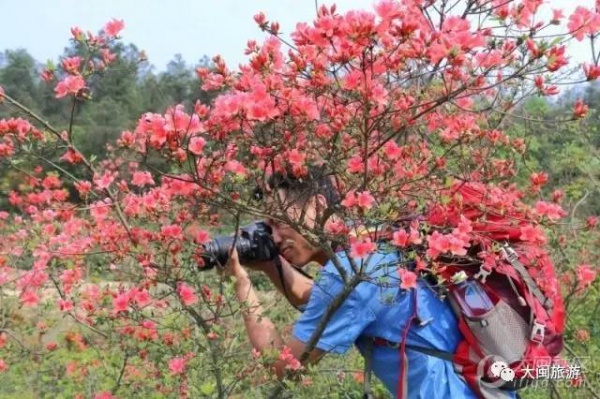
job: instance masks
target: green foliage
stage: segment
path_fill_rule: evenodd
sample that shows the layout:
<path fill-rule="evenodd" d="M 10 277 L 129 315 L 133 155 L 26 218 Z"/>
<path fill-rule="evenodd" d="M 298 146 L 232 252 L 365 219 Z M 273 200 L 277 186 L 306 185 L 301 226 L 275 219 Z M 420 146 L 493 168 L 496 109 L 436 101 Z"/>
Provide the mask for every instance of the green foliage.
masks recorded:
<path fill-rule="evenodd" d="M 32 56 L 24 49 L 18 50 L 6 50 L 4 54 L 6 65 L 0 69 L 0 85 L 18 101 L 24 104 L 30 104 L 35 111 L 40 104 L 37 94 L 37 84 L 36 63 Z"/>
<path fill-rule="evenodd" d="M 529 176 L 535 172 L 547 172 L 550 179 L 541 192 L 545 198 L 550 198 L 554 190 L 561 189 L 566 193 L 562 205 L 567 209 L 573 209 L 578 204 L 576 209 L 580 217 L 600 214 L 600 201 L 598 179 L 600 171 L 600 159 L 598 149 L 600 138 L 598 115 L 600 111 L 600 90 L 594 86 L 590 86 L 585 93 L 590 102 L 590 110 L 587 117 L 581 120 L 571 120 L 573 104 L 570 93 L 566 93 L 560 101 L 552 103 L 542 98 L 534 97 L 523 104 L 515 113 L 523 116 L 506 119 L 504 128 L 510 136 L 523 138 L 527 146 L 526 157 L 521 160 L 517 180 L 525 187 L 529 182 Z"/>

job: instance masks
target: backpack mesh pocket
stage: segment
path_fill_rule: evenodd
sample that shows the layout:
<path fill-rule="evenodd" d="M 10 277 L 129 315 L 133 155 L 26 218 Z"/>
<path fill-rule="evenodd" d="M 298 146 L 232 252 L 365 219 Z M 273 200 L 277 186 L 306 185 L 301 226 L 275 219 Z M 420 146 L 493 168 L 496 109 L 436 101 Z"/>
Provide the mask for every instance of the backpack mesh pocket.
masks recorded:
<path fill-rule="evenodd" d="M 504 360 L 510 364 L 516 361 L 520 361 L 525 353 L 529 339 L 530 331 L 527 322 L 514 310 L 505 301 L 498 301 L 496 305 L 488 312 L 484 315 L 475 318 L 463 316 L 473 335 L 479 342 L 481 347 L 486 355 L 492 355 L 501 356 Z"/>

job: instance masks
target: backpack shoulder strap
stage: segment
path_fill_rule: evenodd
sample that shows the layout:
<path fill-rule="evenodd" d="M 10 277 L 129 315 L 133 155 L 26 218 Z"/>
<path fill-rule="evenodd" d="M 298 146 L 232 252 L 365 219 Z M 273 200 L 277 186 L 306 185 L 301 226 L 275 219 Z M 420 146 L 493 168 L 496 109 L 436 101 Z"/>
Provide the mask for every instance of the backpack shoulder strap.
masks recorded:
<path fill-rule="evenodd" d="M 372 364 L 373 340 L 367 338 L 365 346 L 364 364 L 363 387 L 363 394 L 362 399 L 373 399 L 373 396 L 371 388 Z"/>
<path fill-rule="evenodd" d="M 454 361 L 454 355 L 453 353 L 430 348 L 429 348 L 408 344 L 404 346 L 408 349 L 414 350 L 424 354 L 438 358 L 444 360 L 452 362 Z M 392 342 L 382 338 L 377 337 L 373 337 L 367 340 L 373 345 L 382 346 L 386 346 L 392 348 L 399 348 L 402 343 Z"/>
<path fill-rule="evenodd" d="M 427 355 L 451 362 L 453 362 L 454 356 L 454 354 L 449 352 L 442 351 L 435 349 L 426 348 L 407 344 L 406 347 L 413 350 L 420 352 Z"/>

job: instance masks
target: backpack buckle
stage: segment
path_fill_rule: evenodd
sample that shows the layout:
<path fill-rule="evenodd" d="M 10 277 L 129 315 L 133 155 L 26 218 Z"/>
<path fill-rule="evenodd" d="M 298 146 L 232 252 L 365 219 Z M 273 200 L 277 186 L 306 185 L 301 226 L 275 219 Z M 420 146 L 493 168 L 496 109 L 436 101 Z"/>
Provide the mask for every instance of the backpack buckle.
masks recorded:
<path fill-rule="evenodd" d="M 507 244 L 509 243 L 505 243 L 502 247 L 499 252 L 502 254 L 505 259 L 506 260 L 512 264 L 516 261 L 518 260 L 518 255 L 514 249 Z"/>
<path fill-rule="evenodd" d="M 372 337 L 371 340 L 374 346 L 385 347 L 396 349 L 400 348 L 401 344 L 402 343 L 396 343 L 380 337 Z"/>
<path fill-rule="evenodd" d="M 534 342 L 540 344 L 542 344 L 544 339 L 545 333 L 545 324 L 541 323 L 536 320 L 534 320 L 532 331 L 530 339 Z"/>
<path fill-rule="evenodd" d="M 486 278 L 491 274 L 492 270 L 490 269 L 489 269 L 482 264 L 480 268 L 478 273 L 474 275 L 474 278 L 477 279 L 481 279 L 482 284 L 485 284 Z"/>

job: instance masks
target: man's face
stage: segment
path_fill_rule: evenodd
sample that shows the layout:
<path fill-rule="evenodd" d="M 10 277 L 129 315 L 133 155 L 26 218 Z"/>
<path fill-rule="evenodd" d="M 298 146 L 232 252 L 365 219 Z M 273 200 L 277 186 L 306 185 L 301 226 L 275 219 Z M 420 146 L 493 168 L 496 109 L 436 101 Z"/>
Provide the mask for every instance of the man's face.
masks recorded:
<path fill-rule="evenodd" d="M 273 239 L 278 248 L 281 255 L 290 263 L 297 266 L 302 266 L 315 259 L 316 255 L 320 253 L 320 249 L 311 245 L 302 235 L 291 226 L 271 219 L 264 221 L 273 229 Z M 278 191 L 280 203 L 274 198 L 269 201 L 276 210 L 284 209 L 290 221 L 295 223 L 302 224 L 309 228 L 314 227 L 316 215 L 316 197 L 307 201 L 295 201 L 293 193 L 289 195 L 284 189 Z M 304 215 L 301 214 L 304 208 Z"/>

